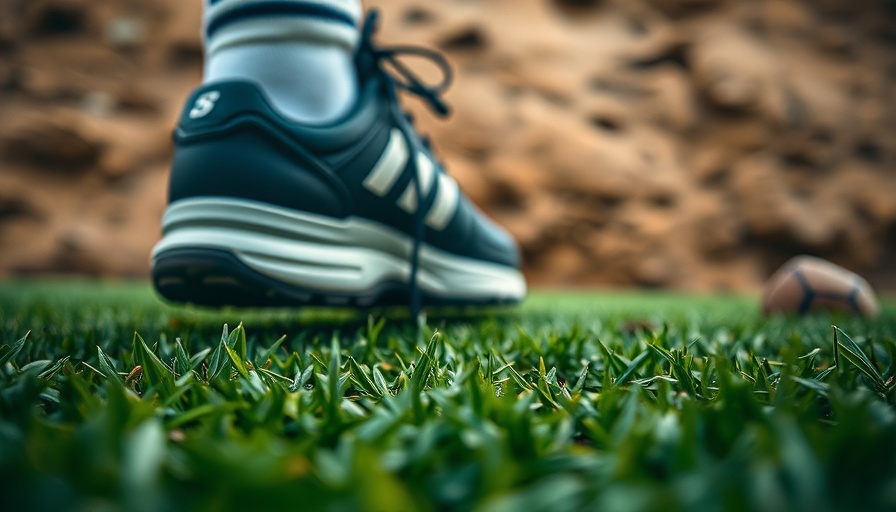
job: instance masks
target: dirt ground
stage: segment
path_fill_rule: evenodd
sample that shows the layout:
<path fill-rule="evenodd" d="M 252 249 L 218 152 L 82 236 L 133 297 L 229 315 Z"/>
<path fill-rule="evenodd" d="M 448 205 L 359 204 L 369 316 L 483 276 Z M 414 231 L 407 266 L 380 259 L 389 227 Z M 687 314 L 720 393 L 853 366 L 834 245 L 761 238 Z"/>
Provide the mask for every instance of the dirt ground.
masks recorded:
<path fill-rule="evenodd" d="M 380 42 L 422 44 L 443 50 L 456 69 L 455 85 L 446 96 L 455 113 L 447 122 L 432 117 L 420 103 L 408 102 L 422 131 L 430 134 L 439 155 L 467 193 L 520 240 L 530 281 L 539 286 L 639 286 L 695 290 L 754 290 L 787 258 L 800 252 L 822 256 L 861 273 L 878 289 L 896 291 L 896 0 L 378 0 L 385 19 Z M 146 276 L 164 205 L 172 127 L 187 94 L 201 79 L 200 2 L 177 0 L 4 0 L 0 5 L 0 276 L 71 273 L 107 276 Z"/>

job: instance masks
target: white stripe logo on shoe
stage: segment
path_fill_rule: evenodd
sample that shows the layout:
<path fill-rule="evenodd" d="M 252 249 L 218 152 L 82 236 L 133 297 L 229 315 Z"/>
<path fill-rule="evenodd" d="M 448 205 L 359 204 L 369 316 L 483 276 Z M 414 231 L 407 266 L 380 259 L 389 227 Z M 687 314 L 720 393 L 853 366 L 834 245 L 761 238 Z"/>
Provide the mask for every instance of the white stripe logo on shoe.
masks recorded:
<path fill-rule="evenodd" d="M 439 187 L 434 204 L 428 213 L 425 220 L 426 224 L 432 228 L 438 230 L 443 230 L 453 217 L 459 201 L 459 193 L 458 186 L 454 179 L 443 173 L 438 175 Z"/>
<path fill-rule="evenodd" d="M 419 187 L 423 197 L 427 197 L 433 184 L 435 171 L 433 162 L 426 155 L 418 154 L 416 163 L 419 183 Z M 416 212 L 418 204 L 415 182 L 412 180 L 408 185 L 398 201 L 398 205 L 407 212 L 412 214 Z"/>
<path fill-rule="evenodd" d="M 437 179 L 438 189 L 432 206 L 426 216 L 425 221 L 428 226 L 437 230 L 443 230 L 453 217 L 459 202 L 459 191 L 456 182 L 449 176 L 443 173 L 437 173 L 435 165 L 427 155 L 417 154 L 416 160 L 420 189 L 424 197 L 428 195 Z M 386 147 L 379 159 L 363 182 L 364 188 L 383 198 L 392 189 L 404 170 L 409 156 L 409 151 L 404 138 L 399 130 L 393 129 Z M 397 205 L 410 214 L 417 212 L 418 202 L 415 184 L 411 182 L 399 198 Z"/>
<path fill-rule="evenodd" d="M 381 197 L 386 195 L 400 176 L 408 157 L 408 149 L 404 139 L 398 130 L 392 130 L 387 146 L 379 159 L 363 183 L 364 187 L 373 193 Z"/>

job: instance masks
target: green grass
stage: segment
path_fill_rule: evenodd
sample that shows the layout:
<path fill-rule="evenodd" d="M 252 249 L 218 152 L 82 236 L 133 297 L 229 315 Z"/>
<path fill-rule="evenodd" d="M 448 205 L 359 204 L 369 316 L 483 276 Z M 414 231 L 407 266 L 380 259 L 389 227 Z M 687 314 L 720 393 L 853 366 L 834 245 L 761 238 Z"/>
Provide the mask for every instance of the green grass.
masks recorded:
<path fill-rule="evenodd" d="M 448 312 L 417 329 L 395 313 L 387 317 L 339 311 L 212 311 L 164 306 L 144 284 L 30 282 L 0 284 L 0 490 L 5 510 L 483 510 L 570 511 L 585 510 L 896 510 L 896 304 L 888 302 L 878 320 L 822 316 L 763 319 L 751 298 L 636 294 L 538 293 L 516 312 L 477 317 Z"/>

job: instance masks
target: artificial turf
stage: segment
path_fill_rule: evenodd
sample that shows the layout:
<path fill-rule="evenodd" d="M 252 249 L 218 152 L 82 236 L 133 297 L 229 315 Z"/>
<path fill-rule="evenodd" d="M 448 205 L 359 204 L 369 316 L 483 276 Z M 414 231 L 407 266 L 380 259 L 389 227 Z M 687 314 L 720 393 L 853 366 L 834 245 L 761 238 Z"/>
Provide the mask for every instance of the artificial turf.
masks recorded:
<path fill-rule="evenodd" d="M 144 283 L 50 282 L 7 282 L 0 284 L 0 490 L 4 510 L 516 510 L 557 512 L 567 510 L 896 510 L 896 303 L 888 301 L 876 320 L 822 315 L 800 318 L 762 318 L 754 298 L 630 293 L 535 293 L 520 309 L 475 315 L 462 311 L 432 312 L 420 327 L 395 312 L 204 310 L 163 305 Z"/>

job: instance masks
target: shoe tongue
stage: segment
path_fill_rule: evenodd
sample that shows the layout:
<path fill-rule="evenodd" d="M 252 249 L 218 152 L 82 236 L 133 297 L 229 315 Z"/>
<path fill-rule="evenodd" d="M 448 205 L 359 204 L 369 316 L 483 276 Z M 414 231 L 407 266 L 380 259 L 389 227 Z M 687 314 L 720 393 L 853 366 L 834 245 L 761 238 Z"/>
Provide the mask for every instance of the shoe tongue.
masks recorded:
<path fill-rule="evenodd" d="M 370 51 L 360 48 L 357 53 L 355 59 L 355 63 L 357 67 L 357 74 L 360 89 L 365 91 L 372 87 L 377 90 L 377 95 L 388 95 L 386 90 L 388 86 L 388 82 L 383 71 L 379 67 L 379 63 Z"/>
<path fill-rule="evenodd" d="M 358 50 L 355 57 L 355 64 L 357 68 L 359 79 L 363 82 L 375 73 L 377 65 L 376 59 L 370 51 L 362 45 Z"/>

